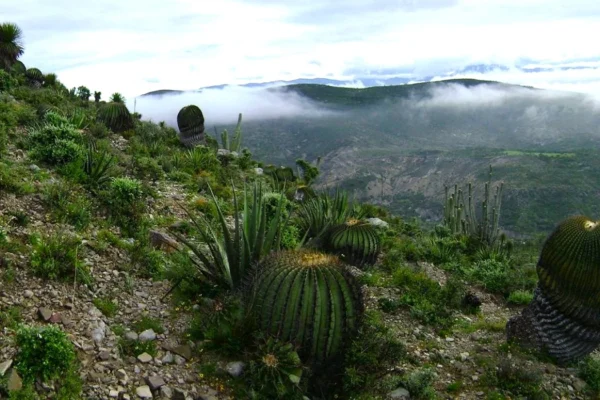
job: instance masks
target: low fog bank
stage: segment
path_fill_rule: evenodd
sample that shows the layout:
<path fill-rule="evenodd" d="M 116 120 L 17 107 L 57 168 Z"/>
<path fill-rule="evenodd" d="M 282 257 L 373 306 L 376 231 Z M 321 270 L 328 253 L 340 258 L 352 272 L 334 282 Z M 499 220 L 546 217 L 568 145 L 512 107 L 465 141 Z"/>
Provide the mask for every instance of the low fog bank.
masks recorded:
<path fill-rule="evenodd" d="M 325 110 L 314 102 L 297 94 L 281 88 L 251 88 L 235 86 L 227 86 L 222 89 L 204 89 L 198 92 L 186 92 L 179 94 L 138 97 L 135 108 L 137 112 L 141 113 L 144 120 L 151 120 L 155 122 L 164 121 L 173 127 L 177 127 L 177 115 L 182 107 L 193 104 L 201 108 L 204 115 L 207 129 L 213 126 L 236 124 L 239 113 L 242 113 L 244 122 L 267 120 L 282 118 L 317 118 L 334 115 L 332 111 Z M 133 100 L 128 103 L 128 109 L 133 110 Z"/>

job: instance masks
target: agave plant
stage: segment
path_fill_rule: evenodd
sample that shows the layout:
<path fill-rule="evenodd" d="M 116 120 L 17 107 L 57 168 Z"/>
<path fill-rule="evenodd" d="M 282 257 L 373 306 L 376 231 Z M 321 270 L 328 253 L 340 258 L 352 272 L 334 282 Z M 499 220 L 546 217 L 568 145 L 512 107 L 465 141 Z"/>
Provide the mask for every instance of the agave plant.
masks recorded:
<path fill-rule="evenodd" d="M 347 193 L 340 191 L 336 191 L 333 197 L 326 194 L 322 194 L 312 198 L 302 203 L 298 213 L 301 229 L 307 233 L 308 237 L 320 240 L 331 226 L 340 224 L 347 220 L 350 215 Z"/>
<path fill-rule="evenodd" d="M 192 261 L 196 266 L 201 277 L 217 285 L 231 290 L 239 289 L 246 280 L 248 273 L 253 265 L 273 250 L 279 250 L 282 230 L 288 220 L 284 216 L 281 202 L 274 217 L 268 222 L 267 217 L 268 210 L 264 201 L 262 186 L 255 183 L 250 197 L 245 190 L 242 208 L 233 189 L 234 223 L 233 230 L 228 226 L 227 221 L 215 195 L 209 185 L 209 190 L 218 215 L 219 231 L 214 230 L 208 220 L 204 217 L 195 218 L 188 210 L 184 209 L 190 218 L 195 229 L 202 243 L 207 247 L 208 255 L 203 251 L 201 246 L 194 243 L 173 229 L 172 234 L 183 243 L 194 255 Z M 180 284 L 180 279 L 173 288 Z M 237 217 L 241 214 L 241 220 Z"/>
<path fill-rule="evenodd" d="M 16 63 L 18 58 L 24 53 L 24 48 L 21 41 L 22 37 L 22 31 L 15 23 L 2 23 L 0 26 L 0 67 L 8 70 Z"/>
<path fill-rule="evenodd" d="M 117 103 L 122 103 L 124 104 L 126 99 L 125 98 L 123 95 L 117 92 L 114 92 L 109 99 L 110 102 Z"/>
<path fill-rule="evenodd" d="M 265 334 L 296 344 L 301 355 L 307 362 L 317 364 L 335 359 L 341 352 L 350 337 L 358 327 L 359 319 L 363 309 L 360 291 L 353 277 L 344 271 L 344 267 L 336 256 L 310 250 L 303 249 L 274 253 L 262 261 L 252 289 L 251 312 L 255 314 L 260 328 Z"/>
<path fill-rule="evenodd" d="M 114 155 L 108 153 L 106 150 L 100 151 L 96 148 L 95 142 L 92 141 L 88 143 L 88 147 L 84 165 L 84 171 L 87 177 L 87 182 L 93 189 L 97 188 L 111 180 L 110 173 L 110 169 L 114 163 L 115 157 Z"/>
<path fill-rule="evenodd" d="M 133 127 L 133 119 L 125 104 L 120 102 L 110 102 L 101 107 L 98 112 L 98 119 L 116 133 L 124 131 Z"/>

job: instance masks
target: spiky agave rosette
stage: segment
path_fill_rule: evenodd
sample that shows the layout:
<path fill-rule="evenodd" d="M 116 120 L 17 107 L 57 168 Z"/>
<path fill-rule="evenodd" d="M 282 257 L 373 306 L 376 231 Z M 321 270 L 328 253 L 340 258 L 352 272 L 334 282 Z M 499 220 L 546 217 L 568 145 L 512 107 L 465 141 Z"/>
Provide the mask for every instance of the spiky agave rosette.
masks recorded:
<path fill-rule="evenodd" d="M 199 107 L 193 105 L 189 105 L 182 108 L 177 115 L 177 122 L 180 133 L 179 136 L 180 142 L 187 147 L 193 147 L 201 143 L 204 139 L 204 134 L 205 130 L 204 123 L 205 122 L 203 114 Z"/>
<path fill-rule="evenodd" d="M 342 256 L 344 260 L 356 265 L 361 266 L 369 264 L 374 264 L 380 251 L 380 243 L 378 234 L 372 225 L 367 221 L 350 218 L 346 222 L 333 227 L 327 235 L 326 246 L 329 250 Z"/>
<path fill-rule="evenodd" d="M 532 301 L 521 315 L 511 318 L 507 325 L 507 338 L 547 353 L 561 363 L 566 363 L 582 357 L 593 351 L 600 343 L 600 224 L 582 216 L 574 216 L 560 223 L 544 244 L 537 266 L 539 281 Z"/>
<path fill-rule="evenodd" d="M 359 287 L 336 256 L 309 250 L 283 251 L 270 256 L 262 262 L 260 272 L 254 283 L 253 292 L 252 308 L 257 318 L 258 326 L 263 332 L 284 341 L 291 342 L 299 346 L 299 352 L 305 361 L 317 363 L 333 359 L 338 355 L 348 339 L 356 330 L 363 311 L 362 300 Z"/>

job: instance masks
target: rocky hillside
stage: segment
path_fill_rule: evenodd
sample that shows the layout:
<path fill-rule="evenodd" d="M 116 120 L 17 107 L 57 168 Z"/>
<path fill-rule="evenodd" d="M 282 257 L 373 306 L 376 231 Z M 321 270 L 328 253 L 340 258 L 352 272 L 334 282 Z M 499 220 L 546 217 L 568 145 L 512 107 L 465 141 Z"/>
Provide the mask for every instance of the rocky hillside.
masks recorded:
<path fill-rule="evenodd" d="M 245 148 L 238 129 L 216 141 L 204 133 L 204 113 L 191 103 L 174 116 L 179 130 L 132 115 L 118 92 L 105 101 L 83 86 L 69 91 L 52 75 L 25 66 L 14 57 L 0 73 L 0 398 L 19 399 L 370 399 L 596 399 L 600 391 L 600 359 L 597 353 L 558 366 L 551 357 L 506 341 L 506 322 L 530 303 L 538 283 L 536 264 L 543 242 L 539 240 L 511 240 L 498 234 L 492 218 L 491 237 L 460 229 L 449 220 L 432 228 L 412 217 L 422 212 L 407 205 L 392 211 L 384 207 L 353 200 L 346 192 L 322 193 L 316 184 L 321 170 L 314 164 L 299 161 L 299 171 L 265 166 Z M 398 181 L 425 194 L 414 199 L 425 208 L 443 182 L 469 176 L 485 178 L 485 159 L 472 170 L 442 152 L 385 159 L 394 169 L 382 188 L 365 180 L 369 196 L 391 202 Z M 556 163 L 592 162 L 585 158 L 529 154 L 527 173 L 538 174 Z M 356 169 L 357 150 L 350 147 L 329 164 L 340 171 Z M 514 173 L 513 153 L 494 154 L 497 173 Z M 580 178 L 555 172 L 554 179 L 566 188 Z M 502 213 L 519 213 L 508 197 Z M 324 169 L 323 185 L 333 172 Z M 560 222 L 548 216 L 550 226 Z"/>

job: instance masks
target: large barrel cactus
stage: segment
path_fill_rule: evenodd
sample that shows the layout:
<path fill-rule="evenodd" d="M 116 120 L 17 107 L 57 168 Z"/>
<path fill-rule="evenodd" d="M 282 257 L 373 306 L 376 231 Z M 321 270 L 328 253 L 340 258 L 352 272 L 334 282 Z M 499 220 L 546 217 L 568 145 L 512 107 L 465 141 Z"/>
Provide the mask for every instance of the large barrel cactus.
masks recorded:
<path fill-rule="evenodd" d="M 354 280 L 345 270 L 337 257 L 309 250 L 276 252 L 264 260 L 254 285 L 253 309 L 257 316 L 259 327 L 266 333 L 282 340 L 292 342 L 300 347 L 300 353 L 305 361 L 317 364 L 324 361 L 335 359 L 351 334 L 355 333 L 362 310 L 362 300 L 359 289 Z"/>
<path fill-rule="evenodd" d="M 326 243 L 326 248 L 330 251 L 337 253 L 346 261 L 357 266 L 361 266 L 375 263 L 380 252 L 380 242 L 379 237 L 374 227 L 366 221 L 351 218 L 344 223 L 332 227 L 327 236 Z"/>
<path fill-rule="evenodd" d="M 592 221 L 585 216 L 575 216 L 562 221 L 545 241 L 537 266 L 539 280 L 533 300 L 521 315 L 511 318 L 507 325 L 507 338 L 547 353 L 561 363 L 566 363 L 582 357 L 593 351 L 600 343 L 600 223 Z"/>
<path fill-rule="evenodd" d="M 187 147 L 193 147 L 201 143 L 204 139 L 205 131 L 204 122 L 205 122 L 203 114 L 199 107 L 193 105 L 189 105 L 182 108 L 177 115 L 177 122 L 180 133 L 179 138 L 182 144 Z"/>
<path fill-rule="evenodd" d="M 37 87 L 41 87 L 42 84 L 44 80 L 44 76 L 40 70 L 36 68 L 30 68 L 25 71 L 25 75 L 31 84 Z"/>
<path fill-rule="evenodd" d="M 133 118 L 131 114 L 124 103 L 116 102 L 110 102 L 101 107 L 98 112 L 98 119 L 102 122 L 114 132 L 116 133 L 125 131 L 129 129 L 133 128 Z"/>

